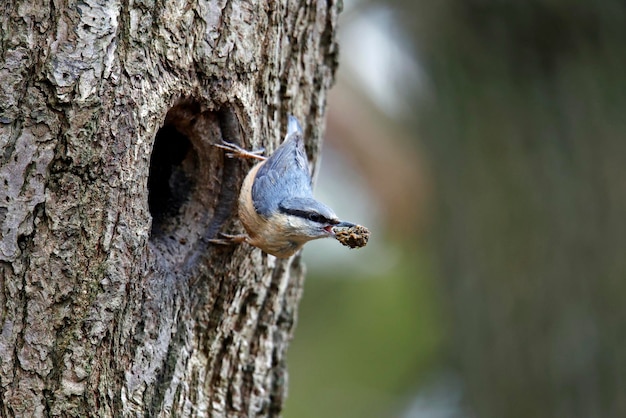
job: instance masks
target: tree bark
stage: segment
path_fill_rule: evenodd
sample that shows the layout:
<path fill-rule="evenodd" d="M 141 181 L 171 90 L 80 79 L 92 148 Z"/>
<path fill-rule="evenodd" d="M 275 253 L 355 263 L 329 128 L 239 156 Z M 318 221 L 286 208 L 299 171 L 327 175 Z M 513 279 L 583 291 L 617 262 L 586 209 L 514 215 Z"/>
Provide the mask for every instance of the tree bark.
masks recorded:
<path fill-rule="evenodd" d="M 187 1 L 166 2 L 105 0 L 37 2 L 23 0 L 5 2 L 0 33 L 0 416 L 207 416 L 222 417 L 279 416 L 286 391 L 285 351 L 294 325 L 297 303 L 302 291 L 303 267 L 298 257 L 282 262 L 249 246 L 215 246 L 207 242 L 221 231 L 235 233 L 242 229 L 236 219 L 236 197 L 249 163 L 227 159 L 212 144 L 224 139 L 251 148 L 275 149 L 285 132 L 287 112 L 304 121 L 308 152 L 313 163 L 319 149 L 326 94 L 334 77 L 337 49 L 334 36 L 338 9 L 336 2 Z"/>

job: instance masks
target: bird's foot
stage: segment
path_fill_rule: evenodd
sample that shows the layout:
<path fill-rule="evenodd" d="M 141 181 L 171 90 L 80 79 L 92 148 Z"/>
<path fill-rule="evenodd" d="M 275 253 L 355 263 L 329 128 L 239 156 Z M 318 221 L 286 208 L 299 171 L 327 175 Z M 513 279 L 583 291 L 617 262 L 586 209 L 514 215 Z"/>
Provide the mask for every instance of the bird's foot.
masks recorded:
<path fill-rule="evenodd" d="M 214 146 L 223 149 L 227 151 L 226 156 L 230 158 L 253 159 L 266 160 L 265 156 L 261 155 L 264 151 L 264 149 L 248 151 L 237 145 L 229 142 L 223 141 L 218 144 L 214 144 Z"/>
<path fill-rule="evenodd" d="M 218 235 L 222 238 L 210 239 L 209 242 L 211 243 L 221 245 L 234 245 L 243 243 L 247 241 L 248 236 L 244 234 L 233 235 L 221 233 Z"/>

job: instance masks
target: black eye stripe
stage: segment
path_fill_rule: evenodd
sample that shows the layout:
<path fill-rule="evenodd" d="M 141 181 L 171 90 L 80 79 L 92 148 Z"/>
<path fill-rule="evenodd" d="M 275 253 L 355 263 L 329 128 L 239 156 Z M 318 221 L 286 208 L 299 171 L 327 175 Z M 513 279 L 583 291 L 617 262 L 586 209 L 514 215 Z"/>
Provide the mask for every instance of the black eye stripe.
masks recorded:
<path fill-rule="evenodd" d="M 291 215 L 310 220 L 317 223 L 332 223 L 334 222 L 320 214 L 316 212 L 297 210 L 292 209 L 282 208 L 282 212 Z"/>

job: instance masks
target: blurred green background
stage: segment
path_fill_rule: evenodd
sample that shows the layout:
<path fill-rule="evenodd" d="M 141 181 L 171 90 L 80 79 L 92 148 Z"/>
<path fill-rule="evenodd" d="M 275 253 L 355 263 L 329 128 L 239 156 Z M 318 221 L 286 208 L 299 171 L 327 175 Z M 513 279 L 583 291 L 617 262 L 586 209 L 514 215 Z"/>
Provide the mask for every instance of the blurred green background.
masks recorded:
<path fill-rule="evenodd" d="M 285 418 L 354 417 L 443 418 L 626 417 L 626 11 L 624 1 L 538 0 L 515 2 L 500 0 L 380 1 L 346 0 L 339 31 L 341 54 L 337 83 L 329 97 L 327 130 L 316 193 L 343 218 L 369 226 L 373 236 L 367 248 L 351 251 L 333 242 L 310 243 L 304 252 L 308 273 L 296 331 L 289 353 L 289 394 L 284 414 Z"/>

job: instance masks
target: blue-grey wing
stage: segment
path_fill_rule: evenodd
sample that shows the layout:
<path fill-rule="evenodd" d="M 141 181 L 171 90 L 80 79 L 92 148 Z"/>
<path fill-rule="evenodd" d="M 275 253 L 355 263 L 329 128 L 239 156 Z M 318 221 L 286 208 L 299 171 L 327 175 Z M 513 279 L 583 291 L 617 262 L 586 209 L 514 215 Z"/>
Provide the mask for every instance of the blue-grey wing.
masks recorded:
<path fill-rule="evenodd" d="M 297 196 L 305 197 L 312 196 L 311 177 L 307 158 L 304 148 L 304 142 L 301 131 L 295 130 L 289 132 L 286 139 L 266 161 L 259 170 L 252 187 L 252 197 L 255 208 L 260 215 L 267 216 L 278 210 L 279 203 L 287 198 Z"/>

